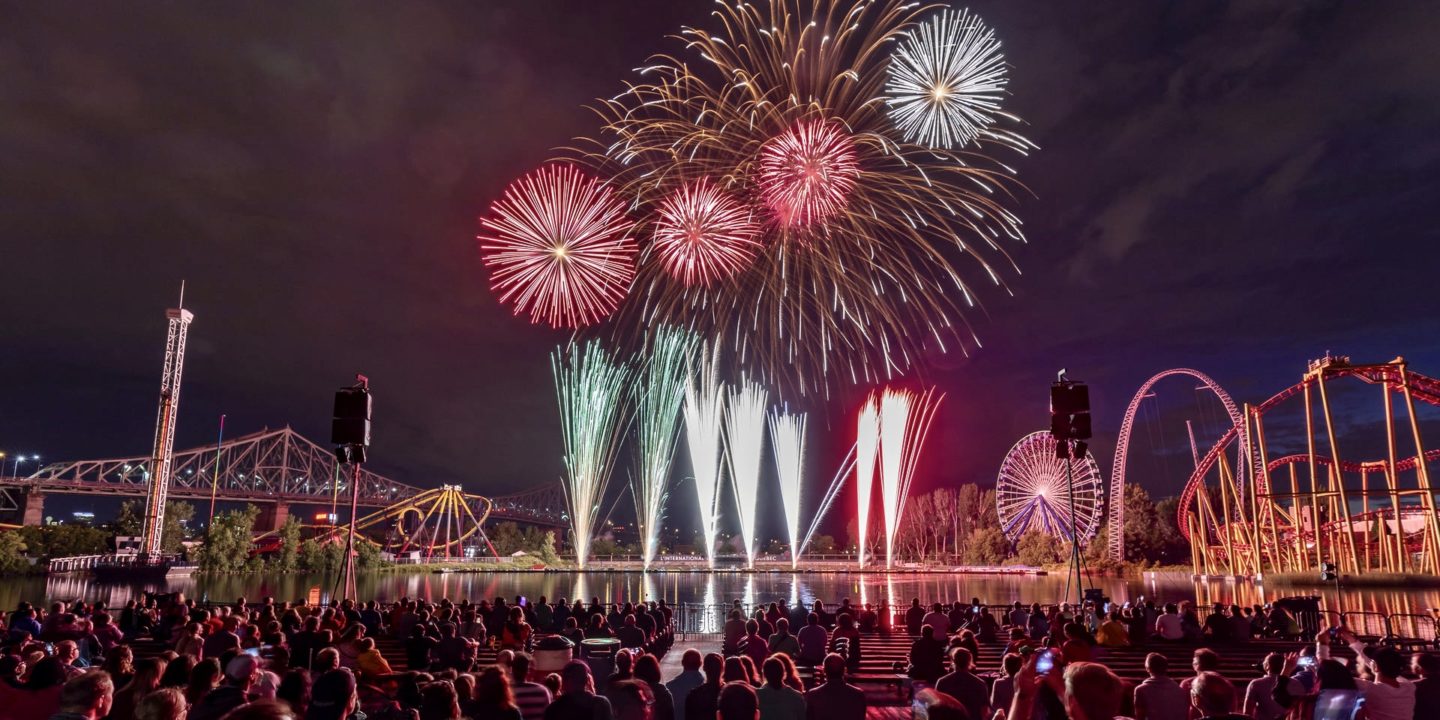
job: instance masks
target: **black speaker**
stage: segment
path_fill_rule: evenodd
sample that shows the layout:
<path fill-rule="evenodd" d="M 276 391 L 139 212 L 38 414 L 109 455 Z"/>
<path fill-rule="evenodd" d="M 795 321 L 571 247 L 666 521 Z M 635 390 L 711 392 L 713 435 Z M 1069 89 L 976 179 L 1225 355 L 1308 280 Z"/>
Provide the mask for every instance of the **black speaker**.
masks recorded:
<path fill-rule="evenodd" d="M 1088 386 L 1082 383 L 1070 382 L 1052 383 L 1051 396 L 1051 414 L 1066 415 L 1088 413 L 1090 409 L 1088 393 Z"/>
<path fill-rule="evenodd" d="M 371 431 L 372 397 L 367 386 L 341 388 L 335 393 L 331 443 L 336 446 L 348 446 L 367 447 L 371 441 Z"/>
<path fill-rule="evenodd" d="M 1051 395 L 1051 435 L 1060 440 L 1085 440 L 1092 436 L 1091 420 L 1089 410 L 1088 386 L 1081 383 L 1069 381 L 1061 381 L 1052 384 Z"/>
<path fill-rule="evenodd" d="M 335 395 L 334 402 L 333 418 L 359 418 L 369 421 L 372 417 L 372 396 L 366 388 L 348 387 L 338 390 Z"/>
<path fill-rule="evenodd" d="M 339 446 L 356 446 L 365 447 L 369 445 L 371 440 L 371 424 L 369 419 L 336 417 L 332 419 L 332 445 Z"/>

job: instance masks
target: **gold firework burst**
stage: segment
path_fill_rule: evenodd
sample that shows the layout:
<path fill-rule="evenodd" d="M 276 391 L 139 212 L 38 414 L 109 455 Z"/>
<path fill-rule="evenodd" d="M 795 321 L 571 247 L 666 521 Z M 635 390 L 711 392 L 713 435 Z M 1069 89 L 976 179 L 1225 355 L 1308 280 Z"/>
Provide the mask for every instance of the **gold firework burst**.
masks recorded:
<path fill-rule="evenodd" d="M 634 291 L 621 307 L 620 331 L 676 324 L 725 341 L 740 362 L 773 384 L 807 393 L 827 390 L 838 381 L 878 382 L 910 369 L 927 351 L 964 351 L 977 340 L 966 318 L 978 302 L 975 284 L 1004 287 L 1004 276 L 1018 271 L 1004 246 L 1024 240 L 1019 219 L 1008 207 L 1018 186 L 1013 169 L 990 154 L 992 150 L 1023 153 L 1035 147 L 1018 134 L 994 126 L 973 144 L 955 150 L 907 142 L 890 117 L 886 101 L 887 72 L 897 45 L 939 8 L 884 0 L 854 3 L 837 0 L 773 0 L 767 3 L 717 3 L 712 28 L 685 27 L 677 37 L 684 52 L 653 56 L 626 90 L 596 107 L 605 123 L 600 134 L 577 149 L 583 159 L 604 173 L 641 223 L 641 240 L 653 225 L 656 204 L 685 185 L 705 179 L 754 209 L 761 222 L 763 248 L 750 269 L 708 286 L 679 282 L 648 248 L 643 251 Z M 805 212 L 803 223 L 773 198 L 797 194 L 824 200 L 823 212 Z M 823 146 L 782 137 L 824 128 Z M 815 147 L 843 148 L 846 155 L 828 163 Z M 776 183 L 805 183 L 790 189 Z"/>

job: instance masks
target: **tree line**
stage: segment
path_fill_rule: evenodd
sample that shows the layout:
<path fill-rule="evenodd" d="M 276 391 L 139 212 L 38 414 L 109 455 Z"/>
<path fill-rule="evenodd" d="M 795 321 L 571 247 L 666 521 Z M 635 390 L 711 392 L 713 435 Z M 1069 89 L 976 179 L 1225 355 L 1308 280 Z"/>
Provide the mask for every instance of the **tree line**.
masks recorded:
<path fill-rule="evenodd" d="M 894 542 L 895 557 L 903 562 L 990 566 L 1009 564 L 1043 566 L 1067 562 L 1072 555 L 1069 541 L 1034 529 L 1012 542 L 1002 530 L 996 507 L 995 491 L 969 484 L 912 496 L 905 505 Z M 1179 498 L 1167 498 L 1156 503 L 1141 485 L 1127 484 L 1124 495 L 1125 563 L 1140 566 L 1179 564 L 1190 561 L 1189 547 L 1174 522 Z M 872 515 L 864 539 L 859 537 L 857 518 L 847 524 L 848 552 L 856 552 L 863 540 L 868 557 L 884 557 L 885 547 L 883 517 Z M 1089 565 L 1099 570 L 1113 566 L 1107 557 L 1108 531 L 1103 520 L 1096 536 L 1082 543 L 1082 554 Z"/>

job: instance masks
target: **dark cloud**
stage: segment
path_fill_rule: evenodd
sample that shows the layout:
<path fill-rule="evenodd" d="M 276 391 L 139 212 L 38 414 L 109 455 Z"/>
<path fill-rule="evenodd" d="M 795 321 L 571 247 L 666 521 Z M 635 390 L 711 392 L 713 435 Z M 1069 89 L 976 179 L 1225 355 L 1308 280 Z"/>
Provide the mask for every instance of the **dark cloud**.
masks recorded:
<path fill-rule="evenodd" d="M 0 16 L 0 351 L 0 444 L 69 457 L 141 453 L 148 446 L 164 308 L 187 279 L 187 302 L 197 313 L 182 409 L 181 445 L 206 443 L 221 411 L 238 430 L 289 423 L 323 441 L 329 391 L 364 370 L 378 386 L 376 465 L 416 484 L 463 481 L 486 493 L 514 490 L 557 477 L 559 442 L 546 354 L 565 335 L 529 326 L 495 304 L 474 247 L 475 218 L 509 180 L 594 125 L 585 103 L 610 93 L 682 23 L 706 23 L 709 2 L 582 2 L 218 4 L 9 3 Z M 1010 443 L 1043 423 L 1045 385 L 1060 366 L 1094 383 L 1103 466 L 1128 396 L 1153 371 L 1184 364 L 1208 371 L 1240 399 L 1259 400 L 1297 379 L 1306 359 L 1331 349 L 1375 361 L 1406 353 L 1420 370 L 1440 373 L 1436 293 L 1440 87 L 1435 81 L 1440 13 L 1425 3 L 1048 3 L 1025 1 L 974 5 L 997 29 L 1013 65 L 1011 106 L 1043 149 L 1015 163 L 1035 196 L 1018 203 L 1030 241 L 1012 252 L 1023 271 L 973 319 L 984 346 L 970 357 L 943 357 L 923 376 L 950 392 L 921 484 L 990 479 Z M 855 392 L 820 410 L 820 429 L 845 434 Z M 1169 442 L 1183 436 L 1184 407 L 1165 414 Z M 1159 492 L 1176 487 L 1169 477 L 1147 480 Z"/>

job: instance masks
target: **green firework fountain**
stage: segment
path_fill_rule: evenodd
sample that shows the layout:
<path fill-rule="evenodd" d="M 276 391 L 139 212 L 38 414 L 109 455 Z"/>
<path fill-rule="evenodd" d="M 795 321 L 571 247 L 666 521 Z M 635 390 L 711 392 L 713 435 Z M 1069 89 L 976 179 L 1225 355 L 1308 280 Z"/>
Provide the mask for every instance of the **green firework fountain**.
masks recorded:
<path fill-rule="evenodd" d="M 637 525 L 642 541 L 642 557 L 645 570 L 650 569 L 658 549 L 660 528 L 668 495 L 668 483 L 678 438 L 681 407 L 684 400 L 690 359 L 697 342 L 695 336 L 679 328 L 664 326 L 655 334 L 649 355 L 640 367 L 636 393 L 637 448 L 639 463 L 638 473 L 632 480 L 632 494 L 636 510 Z"/>
<path fill-rule="evenodd" d="M 599 519 L 600 507 L 606 494 L 621 439 L 631 419 L 625 395 L 632 374 L 624 364 L 614 361 L 595 340 L 580 345 L 572 342 L 556 350 L 552 357 L 563 434 L 566 475 L 564 484 L 577 562 L 580 569 L 586 569 L 591 544 Z"/>

